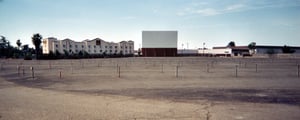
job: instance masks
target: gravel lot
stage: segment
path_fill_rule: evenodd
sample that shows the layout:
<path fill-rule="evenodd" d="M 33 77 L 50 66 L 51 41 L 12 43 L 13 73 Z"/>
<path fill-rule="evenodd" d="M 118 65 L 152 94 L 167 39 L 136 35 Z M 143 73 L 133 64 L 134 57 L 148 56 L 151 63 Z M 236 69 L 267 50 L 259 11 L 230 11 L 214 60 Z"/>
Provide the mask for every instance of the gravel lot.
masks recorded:
<path fill-rule="evenodd" d="M 64 120 L 101 119 L 142 120 L 146 119 L 187 120 L 254 120 L 280 120 L 284 119 L 293 120 L 300 120 L 300 77 L 298 77 L 298 65 L 300 62 L 300 58 L 214 58 L 192 57 L 145 58 L 140 57 L 138 58 L 117 58 L 95 59 L 65 60 L 33 60 L 29 61 L 6 59 L 0 59 L 0 120 L 46 120 L 59 119 Z M 34 78 L 32 76 L 32 68 L 33 66 Z"/>

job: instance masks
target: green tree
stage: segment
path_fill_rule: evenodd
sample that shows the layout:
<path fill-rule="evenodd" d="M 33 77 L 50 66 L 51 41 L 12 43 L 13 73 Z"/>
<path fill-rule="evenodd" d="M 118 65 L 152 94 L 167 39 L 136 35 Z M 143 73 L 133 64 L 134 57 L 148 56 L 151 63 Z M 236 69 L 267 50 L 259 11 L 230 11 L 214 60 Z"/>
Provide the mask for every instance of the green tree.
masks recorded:
<path fill-rule="evenodd" d="M 83 54 L 84 58 L 89 58 L 90 56 L 90 54 L 88 52 L 84 51 L 83 50 Z"/>
<path fill-rule="evenodd" d="M 79 51 L 78 55 L 80 59 L 81 58 L 83 57 L 83 51 L 81 51 L 83 50 Z"/>
<path fill-rule="evenodd" d="M 7 37 L 1 36 L 0 43 L 0 47 L 3 48 L 7 48 L 9 44 L 7 39 L 5 38 Z"/>
<path fill-rule="evenodd" d="M 37 60 L 39 57 L 40 51 L 40 47 L 42 40 L 42 36 L 38 33 L 36 34 L 34 34 L 32 38 L 32 41 L 35 47 L 36 55 Z"/>
<path fill-rule="evenodd" d="M 138 56 L 141 56 L 141 49 L 139 47 L 138 52 Z"/>
<path fill-rule="evenodd" d="M 61 54 L 57 49 L 55 52 L 55 56 L 60 57 L 61 55 Z"/>
<path fill-rule="evenodd" d="M 251 42 L 248 46 L 249 50 L 250 50 L 250 54 L 252 54 L 252 56 L 255 52 L 256 47 L 256 43 L 255 42 Z"/>
<path fill-rule="evenodd" d="M 282 49 L 282 52 L 285 53 L 294 53 L 296 51 L 292 49 L 288 46 L 284 45 Z"/>
<path fill-rule="evenodd" d="M 227 47 L 231 47 L 229 48 L 234 47 L 236 46 L 234 41 L 230 41 L 227 46 Z"/>
<path fill-rule="evenodd" d="M 64 55 L 65 57 L 69 57 L 69 52 L 66 50 L 64 50 Z"/>
<path fill-rule="evenodd" d="M 20 48 L 22 44 L 19 38 L 16 43 L 19 49 L 20 49 Z"/>
<path fill-rule="evenodd" d="M 1 58 L 3 56 L 9 58 L 13 57 L 15 52 L 18 52 L 14 49 L 15 48 L 11 46 L 9 40 L 8 40 L 3 36 L 1 36 L 0 43 L 0 54 Z"/>

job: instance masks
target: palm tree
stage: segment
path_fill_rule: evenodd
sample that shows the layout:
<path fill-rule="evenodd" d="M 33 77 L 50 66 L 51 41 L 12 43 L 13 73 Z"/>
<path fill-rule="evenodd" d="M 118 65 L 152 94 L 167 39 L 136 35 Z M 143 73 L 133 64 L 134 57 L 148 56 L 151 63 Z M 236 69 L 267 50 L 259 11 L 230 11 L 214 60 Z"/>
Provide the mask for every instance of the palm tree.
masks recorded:
<path fill-rule="evenodd" d="M 35 34 L 34 34 L 32 38 L 32 41 L 35 47 L 36 53 L 36 57 L 38 60 L 39 56 L 39 52 L 41 43 L 42 37 L 39 33 Z"/>
<path fill-rule="evenodd" d="M 6 48 L 7 44 L 7 42 L 8 42 L 4 36 L 1 36 L 1 40 L 0 43 L 1 47 Z"/>
<path fill-rule="evenodd" d="M 20 41 L 20 39 L 18 39 L 16 43 L 19 49 L 20 49 L 20 48 L 22 44 Z"/>

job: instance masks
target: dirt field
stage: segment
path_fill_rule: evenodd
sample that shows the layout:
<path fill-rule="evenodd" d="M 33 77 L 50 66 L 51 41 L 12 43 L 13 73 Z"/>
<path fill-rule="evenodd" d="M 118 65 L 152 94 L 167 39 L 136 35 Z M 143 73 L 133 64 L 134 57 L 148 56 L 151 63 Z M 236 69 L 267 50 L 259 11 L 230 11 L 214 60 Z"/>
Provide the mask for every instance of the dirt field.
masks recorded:
<path fill-rule="evenodd" d="M 34 60 L 30 61 L 5 59 L 0 60 L 0 120 L 80 120 L 84 119 L 97 120 L 117 119 L 124 120 L 175 120 L 284 120 L 300 120 L 300 79 L 298 71 L 299 58 L 213 58 L 191 57 L 151 58 L 144 58 L 139 58 L 92 59 L 72 60 L 42 60 L 38 61 Z"/>

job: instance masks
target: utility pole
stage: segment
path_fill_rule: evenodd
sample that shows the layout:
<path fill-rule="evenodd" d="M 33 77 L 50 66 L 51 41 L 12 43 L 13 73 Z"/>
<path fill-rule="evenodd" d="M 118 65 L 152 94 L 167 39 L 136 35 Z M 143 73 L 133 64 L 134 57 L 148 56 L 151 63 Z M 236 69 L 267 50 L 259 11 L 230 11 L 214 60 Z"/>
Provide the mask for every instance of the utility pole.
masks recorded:
<path fill-rule="evenodd" d="M 183 54 L 184 50 L 183 52 L 184 48 L 184 44 L 182 42 L 182 56 Z"/>
<path fill-rule="evenodd" d="M 203 57 L 204 55 L 205 43 L 204 41 L 203 44 Z"/>
<path fill-rule="evenodd" d="M 187 41 L 187 50 L 189 48 L 188 43 Z"/>

